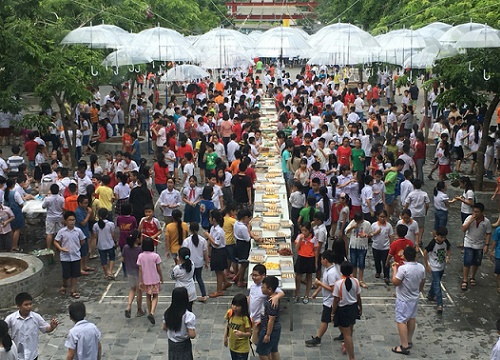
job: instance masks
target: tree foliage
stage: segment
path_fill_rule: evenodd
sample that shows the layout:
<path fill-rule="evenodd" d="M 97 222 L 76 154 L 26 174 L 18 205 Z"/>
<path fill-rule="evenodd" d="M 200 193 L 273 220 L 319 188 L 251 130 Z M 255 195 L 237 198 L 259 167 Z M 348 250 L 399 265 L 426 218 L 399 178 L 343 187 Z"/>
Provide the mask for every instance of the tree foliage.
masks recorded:
<path fill-rule="evenodd" d="M 324 23 L 343 22 L 351 23 L 371 32 L 375 35 L 403 27 L 416 29 L 437 21 L 452 24 L 458 24 L 472 21 L 480 23 L 485 23 L 496 28 L 500 28 L 500 15 L 497 10 L 499 3 L 495 0 L 410 0 L 406 1 L 394 0 L 381 1 L 373 0 L 360 0 L 349 3 L 326 0 L 319 0 L 320 5 L 317 9 L 318 18 Z"/>
<path fill-rule="evenodd" d="M 446 86 L 447 91 L 438 96 L 437 100 L 444 105 L 455 103 L 460 106 L 464 104 L 471 107 L 484 104 L 488 107 L 483 124 L 483 134 L 488 134 L 490 125 L 494 112 L 500 101 L 500 64 L 498 61 L 500 54 L 500 49 L 496 49 L 470 49 L 464 54 L 458 55 L 454 57 L 438 61 L 435 71 L 438 75 L 438 80 Z M 481 190 L 483 184 L 484 162 L 484 154 L 487 144 L 487 136 L 483 136 L 480 145 L 478 152 L 478 164 L 476 172 L 476 183 L 477 189 Z M 469 61 L 471 70 L 475 70 L 469 71 Z"/>

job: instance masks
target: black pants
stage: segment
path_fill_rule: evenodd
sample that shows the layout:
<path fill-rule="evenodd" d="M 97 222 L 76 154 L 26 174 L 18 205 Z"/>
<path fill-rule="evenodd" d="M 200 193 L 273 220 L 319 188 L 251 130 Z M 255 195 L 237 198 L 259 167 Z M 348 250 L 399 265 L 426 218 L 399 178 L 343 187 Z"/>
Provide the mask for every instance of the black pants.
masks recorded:
<path fill-rule="evenodd" d="M 389 276 L 389 267 L 385 266 L 389 250 L 382 250 L 372 249 L 373 253 L 374 261 L 375 263 L 376 273 L 379 274 L 382 272 L 382 267 L 383 269 L 383 275 L 385 279 L 390 277 Z"/>

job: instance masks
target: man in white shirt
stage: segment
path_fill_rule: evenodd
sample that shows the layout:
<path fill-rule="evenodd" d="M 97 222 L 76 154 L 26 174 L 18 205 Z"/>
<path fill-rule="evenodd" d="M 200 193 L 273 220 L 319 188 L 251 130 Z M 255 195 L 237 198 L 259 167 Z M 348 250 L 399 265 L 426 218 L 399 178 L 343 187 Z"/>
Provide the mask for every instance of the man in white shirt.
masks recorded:
<path fill-rule="evenodd" d="M 160 195 L 159 199 L 160 207 L 162 211 L 164 218 L 165 223 L 168 224 L 173 221 L 172 215 L 172 211 L 180 207 L 181 203 L 181 196 L 179 191 L 174 188 L 174 181 L 170 177 L 167 181 L 167 189 L 163 190 Z"/>
<path fill-rule="evenodd" d="M 332 107 L 336 117 L 339 123 L 339 125 L 343 125 L 343 115 L 344 105 L 340 99 L 340 97 L 337 97 L 336 101 L 333 103 Z"/>
<path fill-rule="evenodd" d="M 418 302 L 420 293 L 423 289 L 426 275 L 424 266 L 416 261 L 416 248 L 408 246 L 404 250 L 405 263 L 398 268 L 397 262 L 392 264 L 393 275 L 392 280 L 393 285 L 396 286 L 396 299 L 395 312 L 398 331 L 400 339 L 399 345 L 391 349 L 394 353 L 409 355 L 410 350 L 413 345 L 412 341 L 416 323 L 416 316 L 418 308 Z"/>
<path fill-rule="evenodd" d="M 363 106 L 364 108 L 364 101 L 360 96 L 360 94 L 357 94 L 356 98 L 354 101 L 355 112 L 358 116 L 360 121 L 364 121 Z"/>
<path fill-rule="evenodd" d="M 405 208 L 410 210 L 412 215 L 412 219 L 416 221 L 419 227 L 419 234 L 418 241 L 421 242 L 423 231 L 424 233 L 425 219 L 429 208 L 430 200 L 428 194 L 422 190 L 421 191 L 422 181 L 419 179 L 415 179 L 413 183 L 414 190 L 410 192 L 406 198 Z M 418 243 L 417 246 L 421 246 Z"/>
<path fill-rule="evenodd" d="M 233 132 L 230 136 L 230 140 L 231 139 L 227 145 L 227 159 L 229 162 L 230 163 L 235 160 L 236 160 L 235 155 L 235 151 L 240 149 L 240 145 L 235 141 L 237 137 L 238 136 L 234 133 Z"/>

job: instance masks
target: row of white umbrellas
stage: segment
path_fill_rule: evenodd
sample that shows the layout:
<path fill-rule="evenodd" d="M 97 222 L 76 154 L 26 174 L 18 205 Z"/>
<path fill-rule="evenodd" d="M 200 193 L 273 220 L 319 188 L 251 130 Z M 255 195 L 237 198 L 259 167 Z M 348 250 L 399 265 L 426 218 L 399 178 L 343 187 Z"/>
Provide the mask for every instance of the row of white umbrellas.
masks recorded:
<path fill-rule="evenodd" d="M 149 29 L 133 34 L 113 25 L 102 25 L 81 27 L 72 31 L 62 40 L 61 44 L 85 44 L 92 48 L 109 48 L 116 49 L 103 60 L 102 65 L 110 67 L 130 66 L 131 71 L 140 71 L 133 65 L 157 62 L 159 67 L 168 62 L 183 62 L 194 63 L 205 69 L 218 69 L 244 67 L 253 64 L 253 57 L 300 58 L 309 59 L 308 63 L 318 65 L 339 65 L 344 66 L 382 62 L 410 68 L 428 68 L 438 59 L 452 56 L 469 48 L 479 48 L 500 47 L 500 31 L 486 25 L 470 23 L 453 26 L 442 23 L 434 23 L 417 30 L 406 29 L 396 30 L 375 37 L 352 24 L 338 23 L 326 26 L 311 36 L 297 27 L 278 27 L 262 32 L 256 31 L 246 35 L 232 29 L 216 28 L 200 36 L 190 36 L 186 37 L 174 30 L 160 27 Z M 182 77 L 188 75 L 176 74 Z"/>

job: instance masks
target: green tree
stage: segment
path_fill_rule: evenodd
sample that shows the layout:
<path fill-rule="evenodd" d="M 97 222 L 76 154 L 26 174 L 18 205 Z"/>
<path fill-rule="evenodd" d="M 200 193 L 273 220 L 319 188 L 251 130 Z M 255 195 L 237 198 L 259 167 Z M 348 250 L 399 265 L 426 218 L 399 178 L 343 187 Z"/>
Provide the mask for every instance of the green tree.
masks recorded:
<path fill-rule="evenodd" d="M 438 80 L 444 84 L 447 90 L 443 94 L 438 96 L 437 100 L 444 106 L 454 103 L 458 105 L 466 104 L 470 106 L 476 106 L 479 104 L 487 104 L 487 110 L 483 124 L 483 134 L 477 155 L 478 161 L 476 168 L 476 179 L 475 184 L 477 190 L 482 190 L 483 186 L 484 166 L 484 156 L 487 145 L 487 141 L 489 129 L 494 112 L 500 101 L 500 64 L 498 61 L 500 54 L 500 49 L 469 49 L 466 54 L 458 55 L 452 58 L 440 60 L 437 64 L 435 71 L 439 75 Z M 471 66 L 475 71 L 469 71 L 469 60 Z"/>

